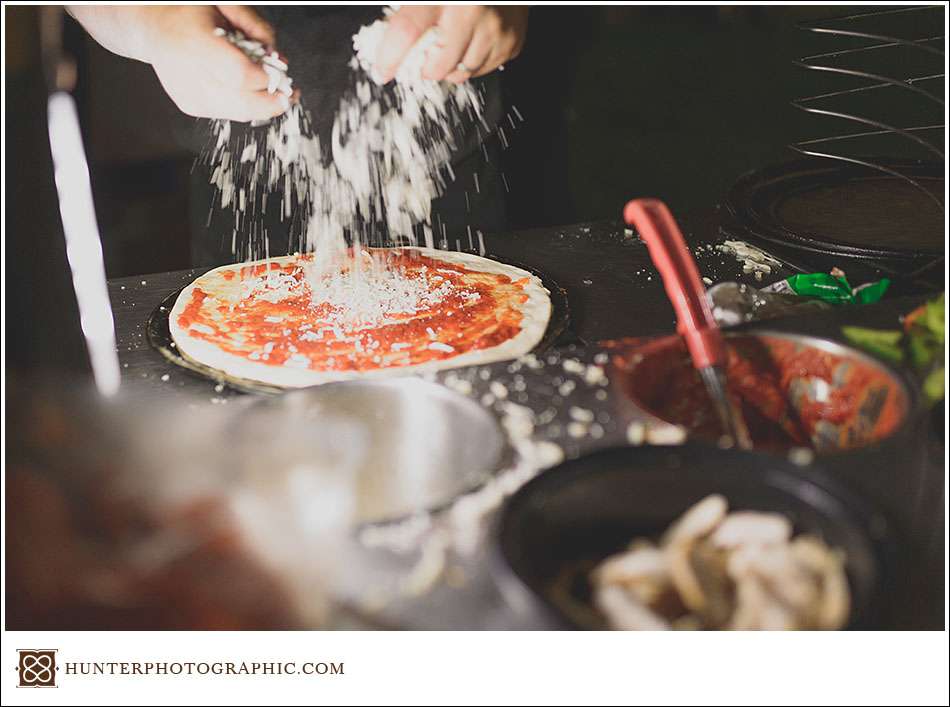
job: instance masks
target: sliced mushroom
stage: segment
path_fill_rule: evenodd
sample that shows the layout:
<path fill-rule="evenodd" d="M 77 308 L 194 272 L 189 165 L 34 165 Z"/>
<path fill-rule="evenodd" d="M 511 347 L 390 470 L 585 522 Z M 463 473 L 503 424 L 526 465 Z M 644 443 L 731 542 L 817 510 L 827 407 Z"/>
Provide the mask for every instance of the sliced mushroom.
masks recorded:
<path fill-rule="evenodd" d="M 815 609 L 819 602 L 822 591 L 818 577 L 794 558 L 788 546 L 784 545 L 770 549 L 766 554 L 771 561 L 771 565 L 764 567 L 761 576 L 770 591 L 778 600 L 798 617 L 798 622 L 802 628 L 812 627 L 814 621 Z"/>
<path fill-rule="evenodd" d="M 704 627 L 701 621 L 694 615 L 688 614 L 674 620 L 671 624 L 672 630 L 683 631 L 695 631 L 702 630 Z"/>
<path fill-rule="evenodd" d="M 663 553 L 651 543 L 637 545 L 637 549 L 609 558 L 595 569 L 593 579 L 595 583 L 603 585 L 619 585 L 629 591 L 640 601 L 650 606 L 668 589 L 670 580 L 667 561 Z"/>
<path fill-rule="evenodd" d="M 759 624 L 760 607 L 765 601 L 765 591 L 758 579 L 753 575 L 746 575 L 736 582 L 736 608 L 727 627 L 731 630 L 754 630 Z"/>
<path fill-rule="evenodd" d="M 834 629 L 844 626 L 850 613 L 850 597 L 843 557 L 817 538 L 803 535 L 793 540 L 790 520 L 778 514 L 747 511 L 728 514 L 725 498 L 712 494 L 689 509 L 664 535 L 658 548 L 645 539 L 633 540 L 628 551 L 607 559 L 593 573 L 596 606 L 609 618 L 611 626 L 636 630 L 718 628 L 745 630 Z"/>
<path fill-rule="evenodd" d="M 611 556 L 595 569 L 595 581 L 606 584 L 613 584 L 631 582 L 643 579 L 650 579 L 656 581 L 663 581 L 669 576 L 666 561 L 663 552 L 651 545 L 647 547 L 643 546 L 619 555 Z"/>
<path fill-rule="evenodd" d="M 716 548 L 705 540 L 694 544 L 690 556 L 690 560 L 694 576 L 701 589 L 704 600 L 701 615 L 702 623 L 708 628 L 719 628 L 726 624 L 735 609 L 734 587 L 726 571 L 727 556 L 725 552 Z"/>
<path fill-rule="evenodd" d="M 769 631 L 780 631 L 797 630 L 803 628 L 797 615 L 773 596 L 775 595 L 767 594 L 768 599 L 760 607 L 758 623 L 754 628 L 758 630 Z"/>
<path fill-rule="evenodd" d="M 728 628 L 735 630 L 787 630 L 799 628 L 794 615 L 770 593 L 764 583 L 755 575 L 747 575 L 736 585 L 736 608 Z"/>
<path fill-rule="evenodd" d="M 823 630 L 836 630 L 844 627 L 848 620 L 851 608 L 850 595 L 847 579 L 842 562 L 840 560 L 828 564 L 823 580 L 823 586 L 824 590 L 816 627 Z"/>
<path fill-rule="evenodd" d="M 628 551 L 636 551 L 642 549 L 656 549 L 657 546 L 650 540 L 639 536 L 630 542 L 627 548 Z"/>
<path fill-rule="evenodd" d="M 594 601 L 599 610 L 606 616 L 609 624 L 613 628 L 619 630 L 670 630 L 670 624 L 642 603 L 618 586 L 611 585 L 597 589 L 594 596 Z"/>
<path fill-rule="evenodd" d="M 711 537 L 711 542 L 718 547 L 725 548 L 735 548 L 741 545 L 750 544 L 756 544 L 761 545 L 783 543 L 787 542 L 791 536 L 792 526 L 788 519 L 776 513 L 763 513 L 751 511 L 739 511 L 730 513 L 719 525 Z"/>
<path fill-rule="evenodd" d="M 814 615 L 815 628 L 826 630 L 838 629 L 846 625 L 850 612 L 850 594 L 843 559 L 840 554 L 832 550 L 821 540 L 812 536 L 803 535 L 796 538 L 791 544 L 790 551 L 797 560 L 815 574 L 820 588 L 820 594 Z"/>
<path fill-rule="evenodd" d="M 670 545 L 667 549 L 666 554 L 669 564 L 670 577 L 674 586 L 678 592 L 683 603 L 690 610 L 701 614 L 706 608 L 706 597 L 692 564 L 691 555 L 695 543 L 690 541 L 682 541 Z"/>
<path fill-rule="evenodd" d="M 683 516 L 670 527 L 661 540 L 661 545 L 671 545 L 705 536 L 714 530 L 726 515 L 728 505 L 724 497 L 716 493 L 705 498 L 687 510 Z"/>

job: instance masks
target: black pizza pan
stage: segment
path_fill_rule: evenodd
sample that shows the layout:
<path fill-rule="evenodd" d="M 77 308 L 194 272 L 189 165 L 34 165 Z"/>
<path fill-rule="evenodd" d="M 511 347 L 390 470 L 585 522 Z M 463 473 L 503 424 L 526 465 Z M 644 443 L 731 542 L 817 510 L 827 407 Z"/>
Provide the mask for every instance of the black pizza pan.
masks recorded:
<path fill-rule="evenodd" d="M 278 394 L 284 392 L 284 388 L 265 384 L 250 380 L 224 376 L 217 370 L 187 358 L 179 351 L 172 338 L 169 323 L 170 312 L 183 288 L 179 288 L 167 295 L 151 313 L 146 321 L 146 336 L 149 344 L 167 360 L 195 375 L 218 383 L 233 390 L 250 393 Z M 486 257 L 528 271 L 540 279 L 542 284 L 549 292 L 551 304 L 551 314 L 544 335 L 532 352 L 538 354 L 556 346 L 578 342 L 577 338 L 571 332 L 567 294 L 564 289 L 544 274 L 531 267 L 490 256 Z"/>
<path fill-rule="evenodd" d="M 556 627 L 597 629 L 605 626 L 590 601 L 589 572 L 599 561 L 627 546 L 636 536 L 655 539 L 687 509 L 711 493 L 725 495 L 731 510 L 745 509 L 780 513 L 790 518 L 797 533 L 811 533 L 844 552 L 852 600 L 850 628 L 879 628 L 886 619 L 887 607 L 884 601 L 893 582 L 894 531 L 883 515 L 812 467 L 800 467 L 782 458 L 753 452 L 726 450 L 692 443 L 677 447 L 617 447 L 576 458 L 537 476 L 511 497 L 500 515 L 492 564 L 500 588 L 510 603 Z"/>
<path fill-rule="evenodd" d="M 743 175 L 731 188 L 726 203 L 727 212 L 738 228 L 769 242 L 810 252 L 840 256 L 901 261 L 939 257 L 945 254 L 944 230 L 945 206 L 940 204 L 945 188 L 943 163 L 922 161 L 885 159 L 872 160 L 892 171 L 906 176 L 915 183 L 889 173 L 834 160 L 811 158 L 766 167 Z"/>

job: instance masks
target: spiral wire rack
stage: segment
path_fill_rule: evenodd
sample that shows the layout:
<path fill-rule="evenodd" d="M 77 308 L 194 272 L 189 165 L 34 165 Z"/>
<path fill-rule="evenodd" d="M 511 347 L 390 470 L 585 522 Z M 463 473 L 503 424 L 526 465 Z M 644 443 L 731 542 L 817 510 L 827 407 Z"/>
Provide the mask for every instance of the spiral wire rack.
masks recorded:
<path fill-rule="evenodd" d="M 945 62 L 944 5 L 936 6 L 918 6 L 881 9 L 800 24 L 799 28 L 811 34 L 815 42 L 836 41 L 835 48 L 798 59 L 795 64 L 805 70 L 819 73 L 832 82 L 829 90 L 792 101 L 792 105 L 805 113 L 836 123 L 835 134 L 803 140 L 789 146 L 805 156 L 835 160 L 892 175 L 923 191 L 941 210 L 945 209 L 942 190 L 927 189 L 913 173 L 913 160 L 944 163 L 945 107 Z M 888 144 L 887 152 L 880 152 L 881 144 Z M 892 159 L 899 151 L 904 160 Z"/>

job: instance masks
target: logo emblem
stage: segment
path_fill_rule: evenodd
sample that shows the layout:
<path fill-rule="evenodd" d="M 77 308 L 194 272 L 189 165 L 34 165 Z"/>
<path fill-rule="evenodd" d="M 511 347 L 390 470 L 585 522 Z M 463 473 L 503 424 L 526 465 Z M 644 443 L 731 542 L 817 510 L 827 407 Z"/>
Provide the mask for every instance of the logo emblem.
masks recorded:
<path fill-rule="evenodd" d="M 17 669 L 19 676 L 18 687 L 56 687 L 56 649 L 51 650 L 18 650 L 19 662 Z"/>

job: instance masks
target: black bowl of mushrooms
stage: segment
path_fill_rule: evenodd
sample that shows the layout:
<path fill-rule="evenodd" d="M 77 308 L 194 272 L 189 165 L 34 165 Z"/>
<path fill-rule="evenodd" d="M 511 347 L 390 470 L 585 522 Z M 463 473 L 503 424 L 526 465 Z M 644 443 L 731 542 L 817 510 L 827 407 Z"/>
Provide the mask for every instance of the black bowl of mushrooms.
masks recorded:
<path fill-rule="evenodd" d="M 730 630 L 806 630 L 885 627 L 887 612 L 885 592 L 890 582 L 893 540 L 885 517 L 814 468 L 775 456 L 690 444 L 679 447 L 627 447 L 607 449 L 567 462 L 536 477 L 510 499 L 499 518 L 497 563 L 499 586 L 513 607 L 548 625 L 566 628 L 647 630 L 681 629 Z"/>

